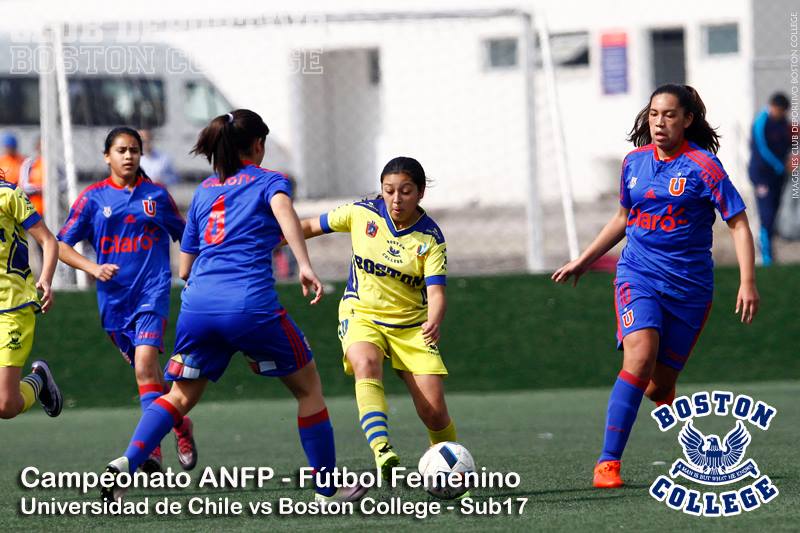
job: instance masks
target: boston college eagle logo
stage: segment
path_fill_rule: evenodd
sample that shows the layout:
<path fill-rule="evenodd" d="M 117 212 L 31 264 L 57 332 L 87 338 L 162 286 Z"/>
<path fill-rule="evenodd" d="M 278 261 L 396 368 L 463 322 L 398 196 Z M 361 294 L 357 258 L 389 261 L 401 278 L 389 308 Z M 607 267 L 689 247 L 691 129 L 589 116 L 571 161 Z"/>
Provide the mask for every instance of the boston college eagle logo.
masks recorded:
<path fill-rule="evenodd" d="M 678 196 L 682 195 L 685 189 L 686 179 L 685 177 L 676 177 L 670 179 L 669 190 L 670 194 L 674 196 Z"/>
<path fill-rule="evenodd" d="M 366 226 L 366 230 L 365 232 L 369 237 L 374 238 L 378 231 L 378 227 L 375 221 L 369 221 Z"/>
<path fill-rule="evenodd" d="M 143 207 L 145 214 L 151 217 L 156 217 L 156 201 L 149 198 L 146 200 L 142 200 Z"/>

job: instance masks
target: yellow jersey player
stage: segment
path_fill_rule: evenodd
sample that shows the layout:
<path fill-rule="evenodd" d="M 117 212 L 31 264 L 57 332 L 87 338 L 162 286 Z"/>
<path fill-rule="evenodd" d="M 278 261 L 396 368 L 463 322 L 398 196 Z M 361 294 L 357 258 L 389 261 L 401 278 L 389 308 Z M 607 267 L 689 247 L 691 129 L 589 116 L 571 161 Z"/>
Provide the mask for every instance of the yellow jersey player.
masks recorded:
<path fill-rule="evenodd" d="M 361 427 L 385 478 L 400 461 L 389 440 L 388 410 L 382 380 L 384 359 L 390 359 L 392 366 L 405 383 L 413 399 L 418 415 L 428 429 L 430 444 L 456 440 L 456 431 L 447 409 L 444 396 L 443 378 L 447 372 L 437 345 L 446 307 L 446 244 L 441 230 L 419 205 L 425 191 L 426 177 L 420 162 L 408 157 L 397 157 L 387 164 L 381 174 L 381 196 L 339 207 L 316 218 L 303 220 L 303 227 L 306 238 L 336 231 L 350 233 L 353 252 L 348 281 L 339 308 L 339 337 L 342 343 L 344 371 L 355 376 L 355 389 Z"/>
<path fill-rule="evenodd" d="M 41 217 L 25 194 L 13 184 L 4 180 L 0 172 L 0 266 L 0 315 L 0 418 L 10 419 L 28 410 L 38 398 L 48 416 L 54 417 L 60 414 L 62 407 L 62 397 L 45 360 L 33 361 L 31 373 L 20 380 L 23 367 L 30 353 L 33 342 L 36 312 L 47 312 L 53 303 L 51 284 L 57 261 L 58 251 L 56 239 L 42 221 Z M 34 283 L 28 260 L 28 247 L 25 234 L 26 230 L 34 237 L 43 249 L 43 267 L 38 282 Z M 40 299 L 37 290 L 43 292 Z"/>

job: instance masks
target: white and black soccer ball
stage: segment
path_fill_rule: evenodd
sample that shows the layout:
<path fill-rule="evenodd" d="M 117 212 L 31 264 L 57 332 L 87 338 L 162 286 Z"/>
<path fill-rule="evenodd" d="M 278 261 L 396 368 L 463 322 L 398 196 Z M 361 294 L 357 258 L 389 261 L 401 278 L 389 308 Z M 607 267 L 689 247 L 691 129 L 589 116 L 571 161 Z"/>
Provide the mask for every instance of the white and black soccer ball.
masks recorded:
<path fill-rule="evenodd" d="M 464 474 L 475 471 L 475 463 L 469 451 L 463 445 L 453 442 L 442 442 L 431 446 L 421 458 L 418 467 L 418 471 L 424 477 L 426 491 L 439 498 L 446 499 L 458 498 L 469 489 L 463 486 Z"/>

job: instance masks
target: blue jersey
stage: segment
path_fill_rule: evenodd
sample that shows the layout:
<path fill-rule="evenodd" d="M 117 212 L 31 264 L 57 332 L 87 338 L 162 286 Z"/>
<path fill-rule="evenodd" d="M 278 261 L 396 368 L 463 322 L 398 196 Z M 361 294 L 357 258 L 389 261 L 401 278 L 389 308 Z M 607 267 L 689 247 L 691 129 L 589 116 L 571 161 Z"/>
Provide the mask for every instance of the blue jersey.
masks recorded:
<path fill-rule="evenodd" d="M 772 185 L 782 182 L 783 175 L 786 171 L 784 163 L 791 147 L 790 132 L 790 126 L 788 120 L 776 120 L 770 117 L 768 112 L 765 108 L 755 119 L 751 133 L 751 159 L 749 165 L 749 171 L 751 179 L 756 185 Z"/>
<path fill-rule="evenodd" d="M 197 256 L 182 295 L 182 310 L 209 313 L 238 313 L 243 312 L 272 313 L 280 308 L 274 286 L 272 271 L 272 251 L 281 239 L 281 230 L 269 204 L 275 194 L 282 193 L 291 196 L 291 184 L 282 174 L 247 163 L 238 173 L 221 183 L 215 174 L 204 180 L 195 192 L 187 217 L 187 224 L 181 246 L 183 252 Z"/>
<path fill-rule="evenodd" d="M 716 209 L 726 221 L 744 210 L 745 206 L 718 159 L 714 155 L 692 143 L 686 142 L 672 159 L 659 160 L 654 144 L 647 145 L 631 152 L 625 157 L 622 167 L 620 190 L 620 205 L 630 210 L 626 232 L 627 242 L 617 266 L 617 276 L 620 280 L 630 276 L 649 281 L 656 290 L 686 300 L 709 301 L 713 291 L 712 230 Z"/>
<path fill-rule="evenodd" d="M 186 224 L 166 188 L 140 177 L 132 189 L 117 186 L 110 177 L 86 188 L 76 200 L 63 227 L 58 235 L 58 239 L 73 246 L 84 239 L 89 240 L 95 249 L 98 264 L 116 264 L 121 268 L 109 282 L 97 281 L 97 294 L 102 324 L 105 330 L 123 330 L 139 312 L 152 312 L 164 317 L 168 316 L 170 282 L 169 239 L 180 240 Z"/>

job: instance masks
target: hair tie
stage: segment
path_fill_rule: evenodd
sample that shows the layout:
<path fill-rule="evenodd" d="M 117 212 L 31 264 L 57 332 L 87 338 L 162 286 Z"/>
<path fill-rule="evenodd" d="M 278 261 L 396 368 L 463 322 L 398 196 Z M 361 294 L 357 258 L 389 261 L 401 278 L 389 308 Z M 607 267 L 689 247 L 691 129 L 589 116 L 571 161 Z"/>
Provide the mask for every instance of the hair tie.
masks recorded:
<path fill-rule="evenodd" d="M 228 123 L 233 123 L 234 121 L 234 117 L 232 113 L 228 112 L 227 115 L 228 119 Z"/>

